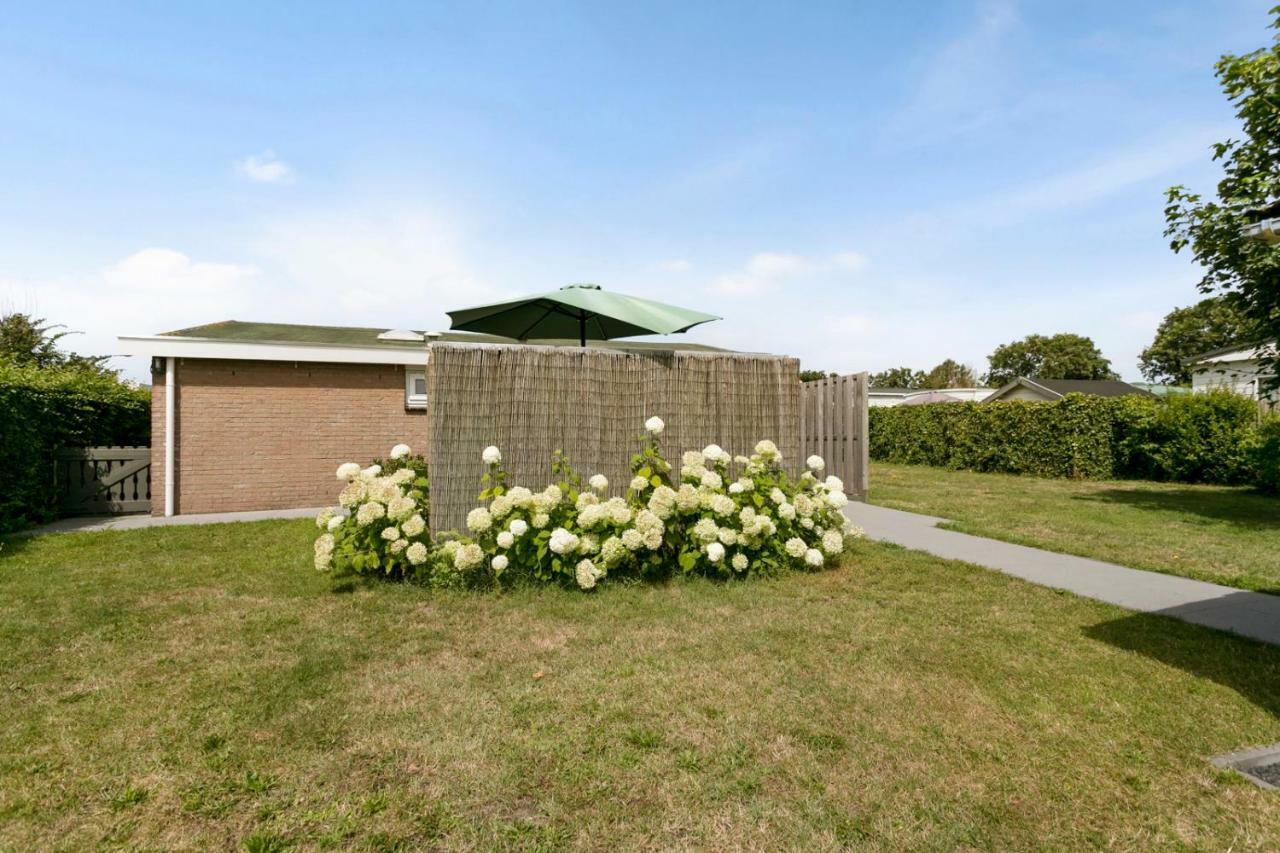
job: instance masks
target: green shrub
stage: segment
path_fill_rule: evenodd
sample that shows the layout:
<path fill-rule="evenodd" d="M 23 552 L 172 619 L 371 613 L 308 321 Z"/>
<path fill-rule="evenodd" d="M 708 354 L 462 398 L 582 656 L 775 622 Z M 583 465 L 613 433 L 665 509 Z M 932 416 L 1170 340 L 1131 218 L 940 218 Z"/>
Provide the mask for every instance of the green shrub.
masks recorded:
<path fill-rule="evenodd" d="M 1253 460 L 1254 484 L 1263 491 L 1280 494 L 1280 415 L 1272 415 L 1262 423 L 1258 430 L 1257 439 L 1253 448 Z"/>
<path fill-rule="evenodd" d="M 558 481 L 538 491 L 509 485 L 498 447 L 485 448 L 481 457 L 487 466 L 478 505 L 466 517 L 470 538 L 446 534 L 433 543 L 425 532 L 420 508 L 426 504 L 426 477 L 411 484 L 409 475 L 346 464 L 337 473 L 345 482 L 338 509 L 324 511 L 316 522 L 323 530 L 315 544 L 315 566 L 321 570 L 404 578 L 436 586 L 485 586 L 517 581 L 550 582 L 589 590 L 606 578 L 656 578 L 678 573 L 724 578 L 768 575 L 799 568 L 817 569 L 845 551 L 847 537 L 861 535 L 841 514 L 847 499 L 838 477 L 818 478 L 824 462 L 816 455 L 807 460 L 808 470 L 798 479 L 785 474 L 776 445 L 762 440 L 751 457 L 732 457 L 716 445 L 684 453 L 678 477 L 659 450 L 660 419 L 650 418 L 644 449 L 633 457 L 625 496 L 606 497 L 610 483 L 599 473 L 583 481 L 559 454 L 552 463 Z"/>
<path fill-rule="evenodd" d="M 0 491 L 0 533 L 54 518 L 56 499 L 53 480 L 54 450 L 63 447 L 149 444 L 150 423 L 150 393 L 127 385 L 109 375 L 86 369 L 43 369 L 0 364 L 0 466 L 5 472 L 5 485 Z"/>
<path fill-rule="evenodd" d="M 1107 399 L 1071 394 L 1056 402 L 946 403 L 871 409 L 869 450 L 872 460 L 1024 475 L 1097 479 L 1131 477 L 1158 480 L 1231 484 L 1252 482 L 1258 462 L 1255 402 L 1226 392 L 1157 398 L 1138 395 Z"/>

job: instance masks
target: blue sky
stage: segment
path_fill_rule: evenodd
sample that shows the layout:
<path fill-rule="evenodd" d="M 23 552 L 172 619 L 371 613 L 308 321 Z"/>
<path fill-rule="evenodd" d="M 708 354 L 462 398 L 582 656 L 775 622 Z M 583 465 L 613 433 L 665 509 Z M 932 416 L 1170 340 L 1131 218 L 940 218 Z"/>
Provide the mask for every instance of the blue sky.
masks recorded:
<path fill-rule="evenodd" d="M 1197 300 L 1195 268 L 1162 238 L 1163 189 L 1176 182 L 1210 190 L 1217 177 L 1207 147 L 1237 127 L 1211 73 L 1217 55 L 1264 46 L 1270 1 L 1033 3 L 970 1 L 881 4 L 379 4 L 18 4 L 0 18 L 0 307 L 33 311 L 82 332 L 77 349 L 113 353 L 117 334 L 150 333 L 227 318 L 444 329 L 447 309 L 583 280 L 724 315 L 688 338 L 738 348 L 798 354 L 805 366 L 846 372 L 905 364 L 925 369 L 949 356 L 983 369 L 993 347 L 1032 332 L 1091 335 L 1125 378 L 1138 378 L 1135 359 L 1168 309 Z M 121 358 L 128 375 L 143 379 L 145 364 Z"/>

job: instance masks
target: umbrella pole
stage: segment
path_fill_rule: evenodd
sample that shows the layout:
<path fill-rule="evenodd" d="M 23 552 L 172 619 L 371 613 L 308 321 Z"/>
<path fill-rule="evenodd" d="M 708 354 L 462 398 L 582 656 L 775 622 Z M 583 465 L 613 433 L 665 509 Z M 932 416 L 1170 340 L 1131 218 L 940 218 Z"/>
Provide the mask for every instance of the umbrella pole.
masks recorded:
<path fill-rule="evenodd" d="M 586 315 L 584 311 L 580 313 L 579 319 L 580 331 L 580 346 L 585 348 L 586 342 Z"/>

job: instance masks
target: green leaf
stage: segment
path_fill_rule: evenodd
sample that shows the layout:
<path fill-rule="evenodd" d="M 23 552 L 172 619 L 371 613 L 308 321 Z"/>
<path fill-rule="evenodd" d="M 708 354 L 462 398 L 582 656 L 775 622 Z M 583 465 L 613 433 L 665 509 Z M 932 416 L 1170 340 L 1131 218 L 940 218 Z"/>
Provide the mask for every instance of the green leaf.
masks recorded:
<path fill-rule="evenodd" d="M 697 559 L 695 553 L 686 551 L 681 553 L 678 559 L 679 564 L 685 572 L 692 571 L 696 564 Z"/>
<path fill-rule="evenodd" d="M 646 465 L 637 471 L 637 476 L 643 477 L 647 479 L 652 475 L 652 471 L 651 467 Z"/>
<path fill-rule="evenodd" d="M 650 478 L 650 482 L 655 488 L 662 485 L 662 479 L 658 475 L 654 475 Z"/>

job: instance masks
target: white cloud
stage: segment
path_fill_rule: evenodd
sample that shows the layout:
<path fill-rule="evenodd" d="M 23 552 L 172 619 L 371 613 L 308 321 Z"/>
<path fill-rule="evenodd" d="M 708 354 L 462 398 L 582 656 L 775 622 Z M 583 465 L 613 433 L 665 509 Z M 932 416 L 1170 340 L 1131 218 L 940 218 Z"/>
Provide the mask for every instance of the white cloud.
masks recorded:
<path fill-rule="evenodd" d="M 206 294 L 222 297 L 236 289 L 248 279 L 259 274 L 257 268 L 250 265 L 223 263 L 193 262 L 187 255 L 171 249 L 147 247 L 102 270 L 101 275 L 106 285 L 119 290 L 171 295 L 181 293 L 184 299 Z"/>
<path fill-rule="evenodd" d="M 678 273 L 682 273 L 687 272 L 692 269 L 692 263 L 687 260 L 681 259 L 671 259 L 660 262 L 658 266 L 663 272 Z"/>
<path fill-rule="evenodd" d="M 259 183 L 280 183 L 292 180 L 294 176 L 294 172 L 291 166 L 277 157 L 273 150 L 269 149 L 259 154 L 250 155 L 236 161 L 235 166 L 237 172 L 248 180 Z"/>
<path fill-rule="evenodd" d="M 844 275 L 862 269 L 867 263 L 865 256 L 856 252 L 844 251 L 827 258 L 812 258 L 797 254 L 777 252 L 760 252 L 748 259 L 741 270 L 720 275 L 713 281 L 712 288 L 720 293 L 737 296 L 758 293 L 774 288 L 787 281 L 809 278 L 821 273 Z"/>

